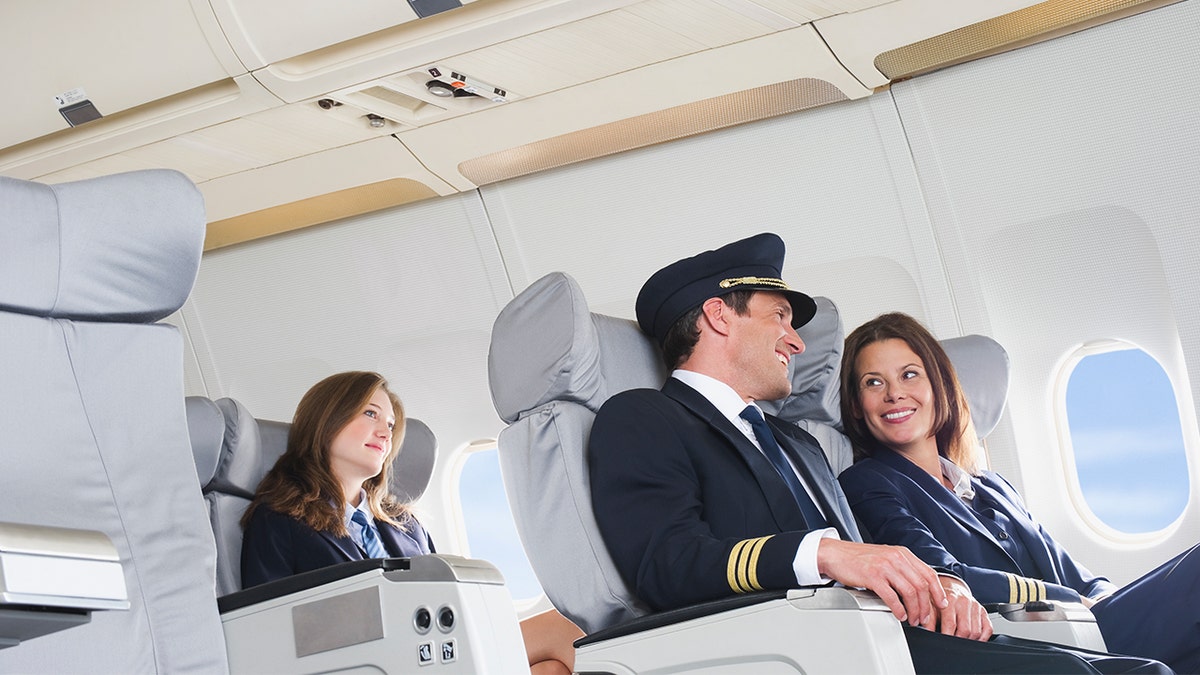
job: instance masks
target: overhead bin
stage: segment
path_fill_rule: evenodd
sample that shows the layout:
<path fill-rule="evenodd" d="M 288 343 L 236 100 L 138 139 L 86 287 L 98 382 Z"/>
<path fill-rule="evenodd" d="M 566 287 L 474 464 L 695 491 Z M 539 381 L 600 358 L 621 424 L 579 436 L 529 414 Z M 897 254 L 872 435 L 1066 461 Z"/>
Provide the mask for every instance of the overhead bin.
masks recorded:
<path fill-rule="evenodd" d="M 427 167 L 460 190 L 540 170 L 797 110 L 871 94 L 836 62 L 810 24 L 670 60 L 450 120 L 400 132 L 396 135 Z"/>
<path fill-rule="evenodd" d="M 450 55 L 461 54 L 635 4 L 642 0 L 477 0 L 458 9 L 417 21 L 409 21 L 366 35 L 341 42 L 330 40 L 317 49 L 283 59 L 270 61 L 253 69 L 257 80 L 283 100 L 293 102 L 322 96 L 353 86 L 423 68 Z M 343 5 L 333 4 L 330 11 L 340 11 Z M 286 0 L 279 0 L 273 4 L 291 6 Z"/>
<path fill-rule="evenodd" d="M 357 0 L 351 3 L 329 2 L 325 0 L 212 0 L 212 7 L 231 45 L 244 65 L 251 70 L 330 46 L 485 0 Z"/>
<path fill-rule="evenodd" d="M 216 180 L 208 207 L 222 221 L 347 190 L 388 184 L 392 197 L 358 202 L 375 206 L 467 189 L 544 169 L 861 96 L 898 79 L 1163 4 L 1172 0 L 992 0 L 830 0 L 805 4 L 789 0 L 473 0 L 426 17 L 412 7 L 448 7 L 456 0 L 362 0 L 348 5 L 315 0 L 119 0 L 109 3 L 13 1 L 7 4 L 0 32 L 10 63 L 37 60 L 37 68 L 10 68 L 9 93 L 17 101 L 0 132 L 0 174 L 54 182 L 153 167 L 177 168 L 202 185 Z M 325 158 L 341 157 L 341 149 L 393 135 L 403 144 L 370 144 L 370 153 L 395 151 L 378 171 L 322 175 Z M 103 117 L 71 129 L 54 96 L 93 102 Z M 300 167 L 317 175 L 296 181 Z"/>
<path fill-rule="evenodd" d="M 196 130 L 263 111 L 279 104 L 278 100 L 263 89 L 250 74 L 228 78 L 88 123 L 84 126 L 41 137 L 0 151 L 0 175 L 26 179 L 38 178 L 48 182 L 80 179 L 145 168 L 180 168 L 174 155 L 147 162 L 139 153 L 144 147 L 176 138 L 181 145 L 188 145 L 187 135 Z"/>
<path fill-rule="evenodd" d="M 71 124 L 61 111 L 88 100 L 102 116 L 116 115 L 151 102 L 216 83 L 246 72 L 222 37 L 206 1 L 198 0 L 132 0 L 48 2 L 41 0 L 7 0 L 3 6 L 4 21 L 0 21 L 0 59 L 6 64 L 4 78 L 6 109 L 0 131 L 0 149 L 71 128 Z"/>
<path fill-rule="evenodd" d="M 385 136 L 202 183 L 199 187 L 205 198 L 209 222 L 205 243 L 205 251 L 330 221 L 455 192 L 454 188 L 433 174 L 393 137 Z"/>

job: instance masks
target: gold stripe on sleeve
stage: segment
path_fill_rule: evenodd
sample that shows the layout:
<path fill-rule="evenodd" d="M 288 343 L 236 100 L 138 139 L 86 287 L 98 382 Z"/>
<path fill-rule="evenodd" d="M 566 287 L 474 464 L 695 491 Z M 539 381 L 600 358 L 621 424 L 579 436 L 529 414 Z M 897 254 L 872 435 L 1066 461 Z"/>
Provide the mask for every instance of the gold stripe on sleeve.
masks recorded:
<path fill-rule="evenodd" d="M 747 563 L 748 567 L 748 575 L 750 587 L 756 591 L 762 590 L 762 586 L 758 583 L 757 574 L 757 566 L 760 554 L 766 542 L 771 536 L 760 538 L 753 543 L 751 547 L 751 554 Z"/>
<path fill-rule="evenodd" d="M 1018 600 L 1018 583 L 1016 575 L 1005 573 L 1008 577 L 1010 590 L 1010 598 L 1009 603 L 1016 603 Z"/>
<path fill-rule="evenodd" d="M 737 562 L 741 552 L 749 540 L 738 541 L 733 548 L 729 556 L 727 567 L 727 582 L 731 589 L 736 593 L 744 593 L 745 591 L 738 582 L 737 576 L 738 566 Z"/>
<path fill-rule="evenodd" d="M 727 566 L 727 583 L 735 593 L 744 593 L 762 589 L 758 582 L 757 575 L 757 562 L 764 544 L 774 535 L 739 541 L 733 548 L 730 553 Z"/>

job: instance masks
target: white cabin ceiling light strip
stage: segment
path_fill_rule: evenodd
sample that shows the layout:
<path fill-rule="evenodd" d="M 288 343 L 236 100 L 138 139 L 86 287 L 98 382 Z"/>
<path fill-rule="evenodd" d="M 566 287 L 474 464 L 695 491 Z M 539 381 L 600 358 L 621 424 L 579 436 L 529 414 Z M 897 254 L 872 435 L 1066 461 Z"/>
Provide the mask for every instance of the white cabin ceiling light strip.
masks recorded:
<path fill-rule="evenodd" d="M 1173 2 L 1178 0 L 1050 0 L 1029 7 L 970 25 L 908 45 L 880 53 L 875 59 L 874 66 L 892 81 L 1042 40 Z"/>
<path fill-rule="evenodd" d="M 561 135 L 465 161 L 458 165 L 459 172 L 478 186 L 578 162 L 780 115 L 849 99 L 838 87 L 827 81 L 815 78 L 800 78 L 702 100 Z"/>

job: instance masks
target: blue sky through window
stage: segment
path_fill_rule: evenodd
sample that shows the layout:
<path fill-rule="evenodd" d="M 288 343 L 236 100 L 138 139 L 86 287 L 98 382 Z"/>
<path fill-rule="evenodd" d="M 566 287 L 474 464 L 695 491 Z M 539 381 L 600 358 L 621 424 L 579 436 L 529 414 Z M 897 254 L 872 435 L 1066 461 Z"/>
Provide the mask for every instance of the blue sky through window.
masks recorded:
<path fill-rule="evenodd" d="M 465 464 L 460 479 L 460 495 L 471 556 L 489 561 L 499 569 L 513 598 L 518 601 L 538 597 L 542 591 L 522 547 L 503 487 L 496 449 L 471 453 Z"/>
<path fill-rule="evenodd" d="M 1168 378 L 1161 366 L 1147 352 L 1134 348 L 1089 355 L 1080 360 L 1070 375 L 1066 393 L 1067 415 L 1080 485 L 1084 496 L 1093 513 L 1112 528 L 1127 533 L 1156 532 L 1173 522 L 1185 508 L 1190 490 L 1178 406 Z"/>

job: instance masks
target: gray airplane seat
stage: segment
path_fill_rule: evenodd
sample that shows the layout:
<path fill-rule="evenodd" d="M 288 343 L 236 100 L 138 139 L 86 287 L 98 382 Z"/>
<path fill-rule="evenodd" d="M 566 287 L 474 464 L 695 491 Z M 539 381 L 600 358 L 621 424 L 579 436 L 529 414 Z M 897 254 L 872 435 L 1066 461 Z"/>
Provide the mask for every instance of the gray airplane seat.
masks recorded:
<path fill-rule="evenodd" d="M 499 435 L 498 448 L 505 487 L 523 545 L 546 594 L 557 609 L 589 634 L 576 643 L 576 672 L 745 672 L 748 662 L 776 668 L 775 672 L 913 672 L 901 626 L 873 594 L 839 588 L 806 588 L 746 595 L 653 615 L 621 579 L 599 533 L 592 510 L 585 446 L 596 413 L 609 396 L 633 387 L 659 388 L 668 375 L 657 349 L 632 321 L 591 313 L 577 283 L 565 273 L 552 273 L 533 283 L 504 308 L 494 324 L 489 359 L 489 379 L 494 405 L 507 426 Z M 794 392 L 826 405 L 825 392 L 803 378 L 837 371 L 827 360 L 840 351 L 840 336 L 829 337 L 826 311 L 833 305 L 821 299 L 819 316 L 801 336 L 810 344 L 804 359 L 795 359 L 802 376 L 794 380 Z M 763 635 L 792 636 L 785 640 L 764 640 Z"/>
<path fill-rule="evenodd" d="M 230 670 L 234 672 L 327 672 L 366 665 L 384 672 L 412 672 L 426 665 L 446 673 L 519 673 L 527 664 L 515 612 L 501 574 L 487 562 L 446 555 L 422 556 L 410 559 L 353 561 L 240 591 L 241 518 L 263 476 L 285 450 L 290 424 L 256 419 L 238 400 L 188 397 L 187 404 L 193 449 L 217 545 L 217 581 Z M 428 485 L 436 458 L 437 441 L 427 424 L 409 417 L 390 483 L 392 493 L 410 503 L 419 499 Z"/>
<path fill-rule="evenodd" d="M 240 561 L 242 533 L 240 520 L 260 481 L 286 447 L 288 424 L 266 420 L 256 420 L 242 404 L 230 398 L 215 400 L 194 396 L 186 399 L 189 429 L 194 457 L 217 549 L 216 593 L 221 596 L 241 590 Z"/>
<path fill-rule="evenodd" d="M 156 323 L 181 307 L 193 287 L 204 241 L 205 217 L 201 194 L 183 174 L 155 169 L 50 186 L 0 177 L 0 376 L 0 452 L 5 496 L 0 501 L 0 521 L 17 524 L 0 535 L 0 549 L 6 557 L 23 558 L 46 599 L 0 603 L 6 626 L 21 607 L 39 610 L 69 598 L 85 599 L 108 580 L 124 587 L 108 594 L 127 597 L 128 611 L 96 611 L 89 622 L 0 649 L 1 672 L 223 672 L 226 668 L 224 643 L 214 593 L 214 547 L 188 446 L 184 406 L 182 338 L 173 326 Z M 89 568 L 88 561 L 119 565 L 115 575 Z M 15 568 L 3 570 L 4 585 L 23 581 Z M 38 531 L 63 534 L 57 542 L 39 537 Z M 97 531 L 81 539 L 69 530 Z"/>

